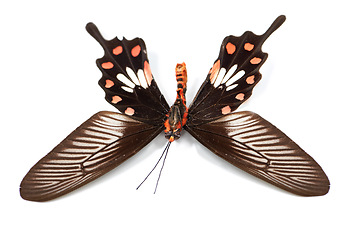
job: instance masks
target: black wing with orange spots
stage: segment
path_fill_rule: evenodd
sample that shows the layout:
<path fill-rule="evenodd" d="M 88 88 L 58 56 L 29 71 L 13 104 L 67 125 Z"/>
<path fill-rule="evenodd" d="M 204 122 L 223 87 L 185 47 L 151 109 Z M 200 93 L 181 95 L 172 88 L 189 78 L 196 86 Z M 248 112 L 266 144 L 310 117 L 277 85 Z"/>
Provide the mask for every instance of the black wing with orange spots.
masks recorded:
<path fill-rule="evenodd" d="M 98 84 L 102 87 L 106 94 L 105 98 L 109 103 L 115 107 L 121 112 L 137 120 L 154 125 L 162 125 L 164 121 L 165 116 L 169 110 L 169 106 L 160 91 L 154 79 L 150 69 L 149 62 L 144 41 L 140 38 L 136 38 L 130 41 L 124 38 L 121 42 L 117 37 L 109 41 L 103 38 L 96 26 L 92 23 L 88 23 L 86 27 L 87 31 L 98 41 L 103 48 L 105 53 L 103 57 L 97 60 L 97 64 L 103 75 Z"/>
<path fill-rule="evenodd" d="M 56 198 L 72 191 L 90 182 L 108 172 L 138 152 L 162 131 L 162 127 L 149 124 L 139 121 L 133 119 L 124 114 L 105 111 L 96 114 L 86 121 L 68 136 L 48 154 L 36 163 L 25 176 L 20 185 L 20 193 L 23 199 L 34 201 L 47 201 Z"/>
<path fill-rule="evenodd" d="M 235 110 L 245 101 L 251 96 L 253 88 L 261 80 L 260 68 L 267 58 L 267 54 L 261 51 L 262 45 L 265 41 L 285 20 L 285 16 L 279 16 L 266 32 L 260 36 L 248 31 L 239 37 L 229 36 L 224 39 L 221 46 L 219 55 L 208 74 L 206 79 L 200 88 L 197 94 L 189 108 L 189 124 L 197 124 L 211 121 Z"/>

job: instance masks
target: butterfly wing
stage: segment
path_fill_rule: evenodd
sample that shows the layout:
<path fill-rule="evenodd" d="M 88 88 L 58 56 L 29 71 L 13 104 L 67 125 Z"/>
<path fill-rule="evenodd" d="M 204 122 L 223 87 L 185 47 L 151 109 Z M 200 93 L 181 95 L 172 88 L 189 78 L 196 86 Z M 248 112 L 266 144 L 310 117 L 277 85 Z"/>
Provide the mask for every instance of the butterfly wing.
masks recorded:
<path fill-rule="evenodd" d="M 270 123 L 255 113 L 243 111 L 243 112 L 228 114 L 216 120 L 202 124 L 197 125 L 187 129 L 196 139 L 213 152 L 235 166 L 257 177 L 285 190 L 298 195 L 307 196 L 314 196 L 325 195 L 329 190 L 329 181 L 325 173 L 315 160 L 304 151 L 286 135 Z"/>
<path fill-rule="evenodd" d="M 264 42 L 285 20 L 285 16 L 279 16 L 265 33 L 259 36 L 247 31 L 240 37 L 229 36 L 224 39 L 220 49 L 220 53 L 189 109 L 189 116 L 185 128 L 200 142 L 216 154 L 237 167 L 253 175 L 292 193 L 305 196 L 325 195 L 329 189 L 329 181 L 326 175 L 319 165 L 313 159 L 288 137 L 273 125 L 255 113 L 250 112 L 230 113 L 251 96 L 253 88 L 261 80 L 260 68 L 267 58 L 267 54 L 261 51 L 261 47 Z"/>
<path fill-rule="evenodd" d="M 47 155 L 31 168 L 23 180 L 20 186 L 20 193 L 22 198 L 33 201 L 45 201 L 53 199 L 72 191 L 103 175 L 123 162 L 139 151 L 162 131 L 162 127 L 155 126 L 135 120 L 123 114 L 104 111 L 96 114 L 89 119 L 80 126 L 67 137 Z"/>
<path fill-rule="evenodd" d="M 86 27 L 87 31 L 98 41 L 103 48 L 105 53 L 103 57 L 97 60 L 97 64 L 103 75 L 98 84 L 102 87 L 106 94 L 105 98 L 109 103 L 115 107 L 121 112 L 137 120 L 154 125 L 159 125 L 163 124 L 165 116 L 169 110 L 169 106 L 160 91 L 152 75 L 150 68 L 144 41 L 140 38 L 136 38 L 130 41 L 124 38 L 121 42 L 117 37 L 109 41 L 103 38 L 96 26 L 92 23 L 88 23 Z"/>
<path fill-rule="evenodd" d="M 247 31 L 241 37 L 229 36 L 223 40 L 218 58 L 215 61 L 213 66 L 208 74 L 206 79 L 200 88 L 192 103 L 189 107 L 189 118 L 193 124 L 202 123 L 213 120 L 235 110 L 246 100 L 251 96 L 253 88 L 261 80 L 260 68 L 267 58 L 267 54 L 262 52 L 261 48 L 266 39 L 285 21 L 285 16 L 279 16 L 264 34 L 259 36 L 251 32 Z"/>

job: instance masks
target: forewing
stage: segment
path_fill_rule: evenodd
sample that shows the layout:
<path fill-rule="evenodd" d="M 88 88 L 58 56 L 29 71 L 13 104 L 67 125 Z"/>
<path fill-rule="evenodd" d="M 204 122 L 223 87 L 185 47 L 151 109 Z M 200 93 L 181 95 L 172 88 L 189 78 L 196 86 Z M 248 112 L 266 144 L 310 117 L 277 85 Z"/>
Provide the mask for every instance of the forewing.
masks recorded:
<path fill-rule="evenodd" d="M 187 126 L 187 130 L 201 143 L 216 154 L 237 167 L 272 184 L 292 193 L 304 196 L 312 196 L 325 195 L 329 190 L 329 181 L 326 175 L 322 169 L 311 156 L 310 156 L 288 137 L 282 132 L 270 123 L 255 113 L 249 112 L 240 112 L 226 115 L 219 119 L 204 124 Z"/>
<path fill-rule="evenodd" d="M 169 109 L 169 106 L 161 93 L 154 79 L 150 69 L 145 43 L 141 38 L 136 38 L 130 41 L 124 38 L 120 41 L 117 37 L 109 41 L 104 39 L 97 28 L 93 23 L 88 23 L 86 27 L 87 31 L 98 41 L 103 48 L 105 53 L 103 57 L 97 60 L 97 64 L 103 75 L 98 84 L 102 87 L 106 94 L 105 99 L 120 111 L 137 120 L 156 125 L 163 124 L 165 116 Z"/>
<path fill-rule="evenodd" d="M 262 52 L 261 48 L 266 39 L 285 21 L 285 16 L 279 16 L 264 34 L 259 36 L 249 31 L 245 32 L 241 37 L 229 36 L 223 40 L 218 58 L 216 59 L 205 80 L 189 108 L 189 115 L 192 119 L 192 123 L 200 123 L 213 120 L 235 110 L 245 101 L 251 96 L 253 88 L 261 80 L 260 68 L 267 58 L 267 54 Z"/>
<path fill-rule="evenodd" d="M 104 111 L 96 114 L 86 121 L 66 138 L 48 154 L 32 167 L 23 180 L 20 186 L 20 193 L 23 199 L 34 201 L 47 201 L 58 197 L 76 189 L 95 179 L 111 170 L 129 158 L 140 150 L 162 131 L 162 126 L 158 127 L 141 122 L 122 114 Z"/>

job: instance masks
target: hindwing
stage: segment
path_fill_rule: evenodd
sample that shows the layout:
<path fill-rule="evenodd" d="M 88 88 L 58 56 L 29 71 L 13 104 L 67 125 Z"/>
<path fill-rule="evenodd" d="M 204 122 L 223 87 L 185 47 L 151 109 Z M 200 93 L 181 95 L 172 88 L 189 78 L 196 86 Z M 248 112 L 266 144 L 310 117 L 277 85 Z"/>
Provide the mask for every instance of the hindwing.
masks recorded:
<path fill-rule="evenodd" d="M 152 75 L 147 54 L 145 43 L 141 38 L 136 38 L 130 41 L 124 38 L 120 41 L 117 37 L 109 41 L 104 39 L 97 28 L 93 23 L 88 23 L 86 27 L 87 31 L 98 41 L 103 48 L 105 53 L 103 57 L 97 60 L 96 62 L 103 75 L 99 82 L 106 94 L 105 98 L 109 103 L 115 107 L 121 112 L 131 117 L 140 121 L 155 125 L 159 125 L 163 124 L 165 116 L 169 109 L 169 106 L 161 93 Z"/>
<path fill-rule="evenodd" d="M 256 35 L 249 31 L 245 32 L 241 37 L 229 36 L 224 39 L 221 46 L 219 55 L 209 72 L 206 79 L 200 88 L 189 108 L 189 117 L 193 125 L 213 120 L 235 110 L 245 101 L 251 96 L 253 88 L 261 80 L 260 68 L 267 58 L 267 53 L 262 52 L 261 48 L 266 39 L 285 21 L 285 16 L 279 16 L 263 35 Z"/>

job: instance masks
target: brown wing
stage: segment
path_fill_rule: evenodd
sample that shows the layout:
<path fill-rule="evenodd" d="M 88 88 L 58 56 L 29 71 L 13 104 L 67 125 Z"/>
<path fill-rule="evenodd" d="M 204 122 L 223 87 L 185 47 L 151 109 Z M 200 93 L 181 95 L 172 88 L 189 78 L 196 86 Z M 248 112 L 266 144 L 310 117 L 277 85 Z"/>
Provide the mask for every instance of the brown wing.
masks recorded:
<path fill-rule="evenodd" d="M 188 125 L 187 130 L 201 143 L 216 154 L 229 162 L 239 168 L 274 185 L 292 193 L 304 196 L 312 196 L 325 195 L 329 190 L 329 181 L 326 175 L 322 169 L 311 156 L 310 156 L 280 130 L 267 121 L 256 114 L 251 112 L 240 112 L 226 115 L 220 119 L 203 124 L 195 125 Z"/>
<path fill-rule="evenodd" d="M 111 170 L 132 156 L 147 144 L 162 131 L 162 127 L 150 125 L 133 119 L 123 114 L 104 111 L 94 115 L 74 131 L 49 153 L 31 168 L 21 183 L 20 188 L 20 193 L 23 199 L 34 201 L 45 201 L 53 199 L 72 191 L 86 184 Z"/>

